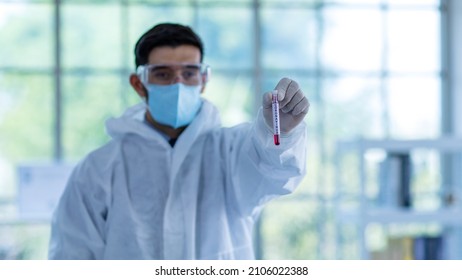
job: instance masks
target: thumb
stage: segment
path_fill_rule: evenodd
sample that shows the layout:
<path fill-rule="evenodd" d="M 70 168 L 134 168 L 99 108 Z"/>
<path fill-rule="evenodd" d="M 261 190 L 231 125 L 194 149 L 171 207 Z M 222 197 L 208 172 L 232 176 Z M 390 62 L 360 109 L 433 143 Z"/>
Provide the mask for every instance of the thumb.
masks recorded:
<path fill-rule="evenodd" d="M 263 96 L 262 105 L 264 109 L 272 108 L 272 95 L 278 91 L 274 90 L 272 91 L 266 92 Z"/>

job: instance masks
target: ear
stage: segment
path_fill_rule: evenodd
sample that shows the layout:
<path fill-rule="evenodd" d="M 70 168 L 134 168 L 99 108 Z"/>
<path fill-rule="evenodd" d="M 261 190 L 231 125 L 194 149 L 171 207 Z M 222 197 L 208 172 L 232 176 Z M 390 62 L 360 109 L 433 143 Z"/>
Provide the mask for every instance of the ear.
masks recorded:
<path fill-rule="evenodd" d="M 200 92 L 201 94 L 204 93 L 205 89 L 205 85 L 202 85 Z"/>
<path fill-rule="evenodd" d="M 209 80 L 207 75 L 202 75 L 202 85 L 200 93 L 203 93 L 205 90 L 206 85 L 208 81 Z"/>
<path fill-rule="evenodd" d="M 132 87 L 137 93 L 141 98 L 147 98 L 146 90 L 139 77 L 135 74 L 131 74 L 129 78 L 129 79 L 130 84 Z"/>

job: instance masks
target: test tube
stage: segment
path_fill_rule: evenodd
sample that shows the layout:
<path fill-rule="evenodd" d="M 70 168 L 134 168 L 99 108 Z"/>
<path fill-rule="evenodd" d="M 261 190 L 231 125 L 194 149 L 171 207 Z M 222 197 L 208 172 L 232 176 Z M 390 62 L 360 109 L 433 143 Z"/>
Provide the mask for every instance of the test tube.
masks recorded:
<path fill-rule="evenodd" d="M 272 91 L 272 110 L 273 120 L 274 142 L 275 146 L 280 144 L 280 125 L 279 110 L 279 106 L 277 90 Z"/>

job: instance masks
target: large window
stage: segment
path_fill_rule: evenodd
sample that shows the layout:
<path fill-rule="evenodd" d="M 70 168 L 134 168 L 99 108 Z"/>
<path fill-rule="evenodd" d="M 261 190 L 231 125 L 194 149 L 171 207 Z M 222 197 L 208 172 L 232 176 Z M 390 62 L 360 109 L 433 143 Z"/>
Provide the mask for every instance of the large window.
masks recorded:
<path fill-rule="evenodd" d="M 402 138 L 438 137 L 441 133 L 442 66 L 440 57 L 442 9 L 438 0 L 339 0 L 335 1 L 297 0 L 193 0 L 189 1 L 135 0 L 64 0 L 60 1 L 42 0 L 18 1 L 0 0 L 0 258 L 18 258 L 35 259 L 46 258 L 49 230 L 47 222 L 31 224 L 16 220 L 17 176 L 16 167 L 27 163 L 74 162 L 109 139 L 104 130 L 104 119 L 121 114 L 126 107 L 140 101 L 128 83 L 128 76 L 134 69 L 133 47 L 138 37 L 154 24 L 166 21 L 188 24 L 198 31 L 205 43 L 205 61 L 212 66 L 212 77 L 204 95 L 221 109 L 223 125 L 229 126 L 252 120 L 264 92 L 272 89 L 280 78 L 287 76 L 298 81 L 312 104 L 307 120 L 309 136 L 308 174 L 296 194 L 271 202 L 264 211 L 257 229 L 257 253 L 261 259 L 335 259 L 336 242 L 333 222 L 334 180 L 333 148 L 337 140 L 359 137 Z M 359 253 L 354 250 L 344 255 L 348 258 L 359 258 Z"/>

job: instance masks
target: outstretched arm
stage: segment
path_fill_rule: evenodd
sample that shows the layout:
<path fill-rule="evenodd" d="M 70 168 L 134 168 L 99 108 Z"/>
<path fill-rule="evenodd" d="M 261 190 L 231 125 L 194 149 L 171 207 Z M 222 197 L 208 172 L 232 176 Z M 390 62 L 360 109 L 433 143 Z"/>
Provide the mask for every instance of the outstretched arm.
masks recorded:
<path fill-rule="evenodd" d="M 232 183 L 237 203 L 244 215 L 256 215 L 263 204 L 275 197 L 292 192 L 304 177 L 306 161 L 306 126 L 303 120 L 309 110 L 309 102 L 295 81 L 285 78 L 275 86 L 280 104 L 281 143 L 277 147 L 273 142 L 271 98 L 271 92 L 266 93 L 263 97 L 262 107 L 257 116 L 256 120 L 233 157 L 231 167 Z"/>

